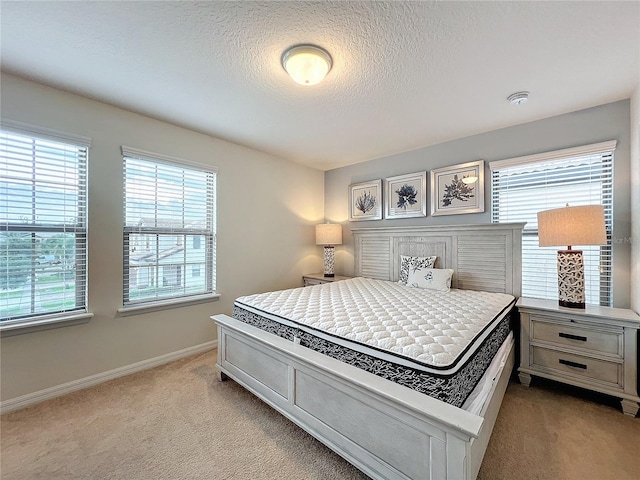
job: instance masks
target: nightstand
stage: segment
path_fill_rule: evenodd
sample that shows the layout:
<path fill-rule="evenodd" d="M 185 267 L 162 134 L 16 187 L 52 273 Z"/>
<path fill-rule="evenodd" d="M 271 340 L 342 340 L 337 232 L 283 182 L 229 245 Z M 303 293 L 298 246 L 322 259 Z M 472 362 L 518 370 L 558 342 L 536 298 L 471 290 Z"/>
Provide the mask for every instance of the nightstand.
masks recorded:
<path fill-rule="evenodd" d="M 307 274 L 303 276 L 304 287 L 308 286 L 315 285 L 337 281 L 348 279 L 353 277 L 341 276 L 337 275 L 333 277 L 324 277 L 323 273 L 315 273 L 311 274 Z"/>
<path fill-rule="evenodd" d="M 532 374 L 620 398 L 623 412 L 634 417 L 640 408 L 640 399 L 638 395 L 637 348 L 637 339 L 640 326 L 640 316 L 628 309 L 593 306 L 589 305 L 584 309 L 560 308 L 556 301 L 520 298 L 517 304 L 521 320 L 521 346 L 519 378 L 523 385 L 529 386 Z"/>

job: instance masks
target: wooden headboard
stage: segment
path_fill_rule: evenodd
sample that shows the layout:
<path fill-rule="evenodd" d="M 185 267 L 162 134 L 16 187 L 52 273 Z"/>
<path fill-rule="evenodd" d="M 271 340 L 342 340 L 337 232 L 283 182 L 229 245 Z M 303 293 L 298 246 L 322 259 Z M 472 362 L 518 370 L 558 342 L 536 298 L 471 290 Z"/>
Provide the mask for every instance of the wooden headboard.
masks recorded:
<path fill-rule="evenodd" d="M 444 225 L 428 226 L 353 228 L 355 255 L 355 275 L 385 280 L 398 281 L 401 255 L 420 256 L 437 256 L 436 268 L 453 268 L 452 288 L 508 293 L 517 297 L 521 295 L 522 237 L 523 223 L 504 223 L 499 224 Z"/>

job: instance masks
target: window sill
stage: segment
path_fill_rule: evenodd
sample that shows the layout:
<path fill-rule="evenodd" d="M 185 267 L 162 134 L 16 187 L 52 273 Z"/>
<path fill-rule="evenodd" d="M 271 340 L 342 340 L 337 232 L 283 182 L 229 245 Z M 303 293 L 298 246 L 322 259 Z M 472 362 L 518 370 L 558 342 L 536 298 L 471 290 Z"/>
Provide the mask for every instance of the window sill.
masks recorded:
<path fill-rule="evenodd" d="M 212 294 L 206 295 L 181 299 L 173 299 L 169 300 L 122 307 L 118 310 L 118 315 L 122 317 L 176 308 L 215 301 L 218 301 L 221 295 L 219 294 Z"/>
<path fill-rule="evenodd" d="M 85 312 L 80 313 L 42 317 L 39 317 L 35 320 L 24 320 L 6 321 L 0 323 L 0 335 L 2 338 L 12 336 L 31 333 L 41 331 L 70 326 L 88 323 L 93 316 L 93 313 Z"/>

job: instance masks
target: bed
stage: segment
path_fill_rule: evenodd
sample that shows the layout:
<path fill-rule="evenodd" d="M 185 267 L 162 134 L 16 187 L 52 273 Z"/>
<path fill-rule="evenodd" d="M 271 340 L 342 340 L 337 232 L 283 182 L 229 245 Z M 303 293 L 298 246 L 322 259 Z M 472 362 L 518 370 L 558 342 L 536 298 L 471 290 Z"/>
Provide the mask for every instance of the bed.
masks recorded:
<path fill-rule="evenodd" d="M 514 364 L 513 335 L 504 332 L 513 301 L 520 293 L 522 223 L 451 226 L 372 228 L 353 228 L 355 267 L 353 280 L 241 298 L 236 301 L 234 316 L 216 315 L 212 317 L 218 328 L 218 357 L 216 366 L 219 379 L 232 378 L 374 479 L 472 479 L 476 477 Z M 441 362 L 424 361 L 424 352 L 409 360 L 404 354 L 416 346 L 405 347 L 407 335 L 386 350 L 380 346 L 389 340 L 387 332 L 377 340 L 357 326 L 350 340 L 336 340 L 345 324 L 335 310 L 327 310 L 323 297 L 334 296 L 362 297 L 360 305 L 373 303 L 373 298 L 400 295 L 402 303 L 410 304 L 414 299 L 402 296 L 406 290 L 418 290 L 397 283 L 403 272 L 402 257 L 436 257 L 438 270 L 452 269 L 451 292 L 496 303 L 485 321 L 454 354 L 444 356 Z M 425 392 L 408 374 L 441 368 L 447 372 L 441 378 L 455 378 L 450 365 L 457 364 L 458 381 Z M 314 317 L 303 305 L 314 296 L 330 329 L 325 331 L 316 323 L 303 324 L 306 317 Z M 463 367 L 472 364 L 475 358 L 484 358 L 483 374 L 464 385 L 469 374 Z M 392 365 L 402 365 L 405 370 L 385 377 L 380 358 Z M 480 307 L 461 307 L 473 316 Z M 349 365 L 345 357 L 361 359 Z M 484 355 L 471 354 L 481 348 L 485 349 Z M 369 312 L 363 318 L 383 316 Z M 367 360 L 378 351 L 375 362 Z M 380 312 L 382 307 L 372 307 L 374 312 Z"/>

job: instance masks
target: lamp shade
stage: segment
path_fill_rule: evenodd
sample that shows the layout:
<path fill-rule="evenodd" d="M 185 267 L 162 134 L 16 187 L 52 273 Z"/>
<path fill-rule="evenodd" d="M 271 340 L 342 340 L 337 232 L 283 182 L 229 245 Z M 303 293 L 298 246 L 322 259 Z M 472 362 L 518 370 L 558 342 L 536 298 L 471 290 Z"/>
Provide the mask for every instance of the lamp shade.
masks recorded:
<path fill-rule="evenodd" d="M 339 224 L 332 224 L 327 223 L 316 225 L 316 245 L 338 245 L 342 244 L 342 226 Z"/>
<path fill-rule="evenodd" d="M 574 206 L 538 212 L 539 246 L 544 247 L 550 246 L 595 245 L 605 245 L 607 241 L 605 228 L 604 207 L 600 205 L 591 205 L 587 206 Z"/>

